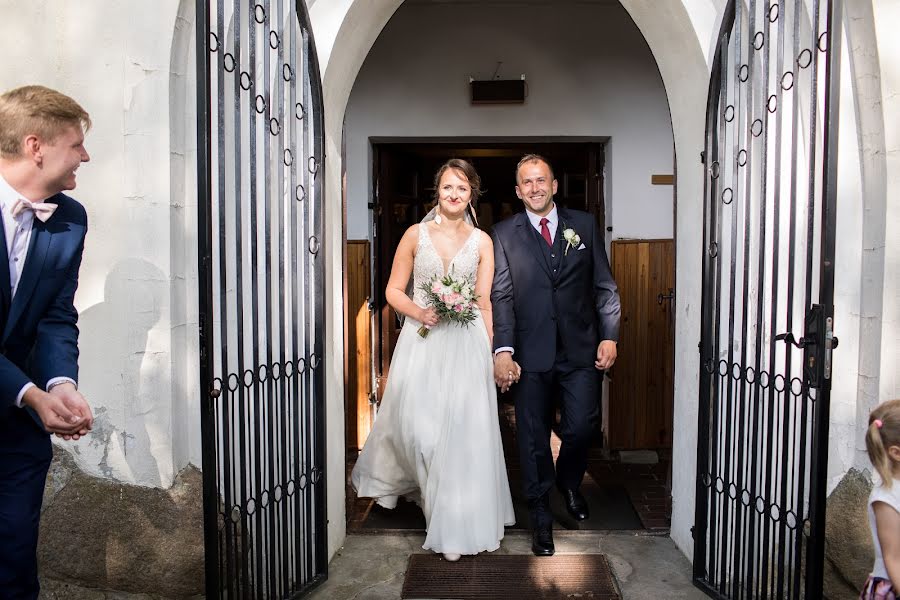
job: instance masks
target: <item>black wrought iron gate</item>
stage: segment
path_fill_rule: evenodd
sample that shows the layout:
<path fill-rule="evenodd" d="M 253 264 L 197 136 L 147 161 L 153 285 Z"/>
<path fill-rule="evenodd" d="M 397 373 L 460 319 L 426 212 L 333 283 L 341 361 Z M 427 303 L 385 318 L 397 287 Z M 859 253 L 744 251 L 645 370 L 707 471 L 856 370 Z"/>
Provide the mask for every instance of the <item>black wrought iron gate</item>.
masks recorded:
<path fill-rule="evenodd" d="M 323 259 L 320 249 L 323 227 L 323 108 L 317 56 L 304 0 L 197 0 L 199 311 L 206 568 L 206 597 L 268 599 L 299 598 L 327 576 L 323 362 Z"/>
<path fill-rule="evenodd" d="M 698 460 L 694 538 L 694 582 L 716 598 L 821 598 L 831 364 L 833 307 L 836 163 L 841 0 L 730 0 L 714 58 L 708 103 L 705 163 L 704 242 Z"/>

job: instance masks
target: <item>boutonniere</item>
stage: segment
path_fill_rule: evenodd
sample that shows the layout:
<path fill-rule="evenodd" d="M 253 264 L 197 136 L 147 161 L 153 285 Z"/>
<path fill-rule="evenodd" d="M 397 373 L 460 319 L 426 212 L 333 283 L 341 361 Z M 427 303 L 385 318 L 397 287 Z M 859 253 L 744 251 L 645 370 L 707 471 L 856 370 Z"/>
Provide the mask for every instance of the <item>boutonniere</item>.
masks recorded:
<path fill-rule="evenodd" d="M 567 255 L 568 250 L 574 247 L 578 247 L 581 242 L 581 238 L 574 229 L 570 228 L 564 228 L 563 232 L 563 236 L 567 243 L 564 252 L 564 256 Z"/>

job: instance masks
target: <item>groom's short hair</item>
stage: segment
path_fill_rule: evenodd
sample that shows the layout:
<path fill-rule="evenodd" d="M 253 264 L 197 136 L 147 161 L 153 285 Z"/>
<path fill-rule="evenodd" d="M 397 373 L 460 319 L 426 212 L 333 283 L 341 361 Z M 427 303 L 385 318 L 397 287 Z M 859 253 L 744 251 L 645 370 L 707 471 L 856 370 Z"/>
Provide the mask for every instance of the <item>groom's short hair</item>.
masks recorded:
<path fill-rule="evenodd" d="M 517 183 L 518 183 L 518 173 L 522 166 L 531 162 L 543 162 L 548 166 L 551 176 L 551 180 L 555 179 L 553 168 L 549 161 L 544 157 L 540 155 L 531 153 L 533 154 L 527 154 L 521 158 L 517 165 L 515 174 Z"/>

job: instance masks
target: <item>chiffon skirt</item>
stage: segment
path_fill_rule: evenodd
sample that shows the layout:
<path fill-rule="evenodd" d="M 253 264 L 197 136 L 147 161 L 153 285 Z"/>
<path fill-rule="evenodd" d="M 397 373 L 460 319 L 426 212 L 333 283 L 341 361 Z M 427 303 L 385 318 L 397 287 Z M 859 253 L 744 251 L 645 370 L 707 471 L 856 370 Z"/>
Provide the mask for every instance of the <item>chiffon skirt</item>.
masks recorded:
<path fill-rule="evenodd" d="M 504 526 L 514 524 L 514 515 L 499 429 L 498 410 L 491 349 L 483 322 L 479 317 L 467 326 L 439 322 L 424 339 L 416 333 L 421 323 L 406 319 L 393 354 L 386 390 L 374 426 L 352 472 L 351 481 L 359 496 L 374 498 L 380 506 L 393 509 L 400 495 L 418 503 L 425 516 L 427 533 L 423 548 L 442 553 L 474 554 L 497 549 L 504 534 Z"/>

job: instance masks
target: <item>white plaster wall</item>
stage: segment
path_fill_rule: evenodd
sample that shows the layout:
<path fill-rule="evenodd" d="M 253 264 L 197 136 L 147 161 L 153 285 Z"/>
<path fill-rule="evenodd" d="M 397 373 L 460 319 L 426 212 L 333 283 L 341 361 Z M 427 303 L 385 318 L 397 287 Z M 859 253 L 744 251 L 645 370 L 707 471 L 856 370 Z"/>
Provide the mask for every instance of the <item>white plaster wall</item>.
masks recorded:
<path fill-rule="evenodd" d="M 0 21 L 4 26 L 0 44 L 0 89 L 37 82 L 60 90 L 76 98 L 91 114 L 95 125 L 85 141 L 93 160 L 79 171 L 79 184 L 73 195 L 87 207 L 89 229 L 76 304 L 80 314 L 80 387 L 92 405 L 96 419 L 94 431 L 81 442 L 61 444 L 74 453 L 80 466 L 92 474 L 142 485 L 168 487 L 175 473 L 192 459 L 199 464 L 199 452 L 190 450 L 191 436 L 199 430 L 183 395 L 175 396 L 174 362 L 186 360 L 191 336 L 177 337 L 175 330 L 189 326 L 186 305 L 173 307 L 173 278 L 185 276 L 184 257 L 173 252 L 197 253 L 172 239 L 182 233 L 170 229 L 173 202 L 184 203 L 184 198 L 173 199 L 172 191 L 185 194 L 189 187 L 172 190 L 170 151 L 187 152 L 193 141 L 173 147 L 170 132 L 171 45 L 179 7 L 177 0 L 148 3 L 127 3 L 104 0 L 27 2 L 0 0 Z M 177 445 L 173 438 L 177 431 L 182 440 Z"/>
<path fill-rule="evenodd" d="M 900 37 L 896 33 L 896 24 L 900 22 L 900 4 L 894 0 L 872 0 L 878 56 L 880 60 L 881 103 L 884 126 L 884 147 L 886 182 L 886 196 L 884 242 L 884 288 L 882 321 L 883 327 L 880 366 L 872 365 L 880 374 L 879 394 L 882 401 L 900 398 L 900 275 L 900 190 Z M 876 245 L 865 250 L 870 252 L 879 250 Z"/>
<path fill-rule="evenodd" d="M 613 238 L 671 238 L 673 234 L 673 187 L 650 185 L 651 174 L 672 174 L 674 149 L 666 96 L 656 64 L 641 34 L 621 5 L 566 4 L 561 7 L 508 2 L 487 4 L 404 4 L 394 15 L 371 50 L 357 78 L 347 108 L 345 127 L 347 162 L 347 238 L 367 239 L 371 221 L 371 166 L 370 137 L 436 137 L 609 136 L 607 174 L 608 225 L 613 227 Z M 529 96 L 523 105 L 471 106 L 469 99 L 469 77 L 488 80 L 501 60 L 500 77 L 517 79 L 524 72 Z M 452 41 L 434 35 L 449 23 L 467 24 L 454 30 Z M 514 199 L 514 181 L 511 173 L 507 193 Z M 539 43 L 535 42 L 534 23 L 541 23 Z"/>

